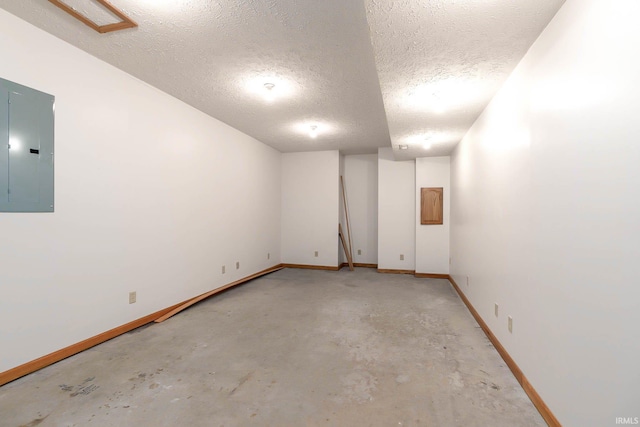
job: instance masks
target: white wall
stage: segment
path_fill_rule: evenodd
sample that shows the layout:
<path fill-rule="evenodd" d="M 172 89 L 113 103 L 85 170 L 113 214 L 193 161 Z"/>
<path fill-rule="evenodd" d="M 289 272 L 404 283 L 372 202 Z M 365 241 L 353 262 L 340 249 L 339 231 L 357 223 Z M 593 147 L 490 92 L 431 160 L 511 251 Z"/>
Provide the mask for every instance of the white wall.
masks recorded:
<path fill-rule="evenodd" d="M 344 175 L 350 218 L 350 224 L 353 246 L 353 259 L 355 263 L 377 264 L 378 251 L 377 247 L 378 241 L 378 157 L 376 153 L 371 155 L 351 155 L 345 156 L 345 170 Z M 361 250 L 360 256 L 357 251 Z"/>
<path fill-rule="evenodd" d="M 416 158 L 416 180 L 415 184 L 416 210 L 416 273 L 449 274 L 450 213 L 450 157 L 440 157 Z M 421 211 L 421 191 L 422 187 L 443 187 L 443 225 L 420 225 Z"/>
<path fill-rule="evenodd" d="M 26 23 L 0 9 L 0 77 L 56 95 L 55 152 L 55 214 L 1 213 L 0 223 L 0 372 L 31 360 L 271 266 L 280 263 L 280 154 L 259 142 Z M 137 304 L 128 305 L 128 292 L 137 291 Z M 221 275 L 221 265 L 227 265 L 227 274 Z M 235 262 L 240 261 L 241 268 L 235 271 Z"/>
<path fill-rule="evenodd" d="M 392 148 L 379 148 L 378 155 L 378 269 L 415 270 L 415 244 L 416 240 L 415 209 L 415 161 L 394 161 Z M 400 254 L 404 255 L 404 261 L 399 260 Z"/>
<path fill-rule="evenodd" d="M 614 426 L 616 417 L 640 417 L 640 285 L 640 201 L 638 189 L 640 182 L 640 83 L 640 27 L 637 23 L 640 7 L 637 0 L 568 0 L 527 54 L 508 81 L 457 148 L 452 157 L 452 273 L 457 282 L 558 419 L 564 426 Z M 513 315 L 514 329 L 511 335 L 507 330 L 507 315 Z M 494 302 L 501 304 L 499 318 L 493 317 Z"/>
<path fill-rule="evenodd" d="M 321 151 L 319 152 L 287 153 L 282 155 L 282 263 L 327 266 L 338 266 L 339 176 L 339 151 Z M 318 257 L 313 256 L 318 250 Z"/>

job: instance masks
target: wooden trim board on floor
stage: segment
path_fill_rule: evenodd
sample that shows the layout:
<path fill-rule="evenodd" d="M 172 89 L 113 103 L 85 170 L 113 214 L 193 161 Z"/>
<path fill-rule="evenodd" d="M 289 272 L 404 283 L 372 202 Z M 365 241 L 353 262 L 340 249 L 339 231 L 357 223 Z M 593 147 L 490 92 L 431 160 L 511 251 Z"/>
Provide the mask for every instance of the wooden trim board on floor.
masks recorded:
<path fill-rule="evenodd" d="M 448 279 L 470 312 L 503 359 L 528 396 L 543 418 L 550 427 L 561 427 L 560 423 L 544 402 L 537 392 L 528 381 L 521 370 L 487 325 L 451 276 L 449 274 Z"/>
<path fill-rule="evenodd" d="M 4 372 L 0 373 L 0 386 L 12 381 L 76 354 L 109 340 L 132 330 L 150 323 L 155 319 L 174 309 L 183 303 L 180 303 L 115 328 L 54 352 Z"/>
<path fill-rule="evenodd" d="M 0 373 L 0 386 L 10 382 L 67 358 L 111 339 L 147 324 L 164 318 L 170 314 L 172 315 L 201 300 L 206 298 L 207 293 L 193 299 L 187 300 L 130 322 L 107 331 L 34 360 Z M 234 282 L 215 290 L 211 295 L 261 276 L 285 268 L 280 264 Z M 193 302 L 196 298 L 201 298 L 200 300 Z"/>
<path fill-rule="evenodd" d="M 187 308 L 207 298 L 230 288 L 270 273 L 283 269 L 282 263 L 275 266 L 238 280 L 213 290 L 200 295 L 180 305 L 174 309 L 154 320 L 154 322 L 159 323 L 164 321 Z"/>
<path fill-rule="evenodd" d="M 16 367 L 4 372 L 0 372 L 0 386 L 5 384 L 102 343 L 125 333 L 154 321 L 159 322 L 210 296 L 232 287 L 269 273 L 285 268 L 299 268 L 337 271 L 341 266 L 336 267 L 293 264 L 280 264 L 191 299 L 140 318 L 44 356 Z M 524 375 L 518 366 L 492 332 L 454 280 L 450 275 L 446 275 L 448 279 L 481 328 L 492 343 L 543 418 L 550 427 L 561 427 L 560 423 Z M 417 277 L 434 278 L 444 278 L 437 274 L 419 273 L 409 270 L 397 270 L 377 269 L 381 273 L 404 274 L 413 274 Z M 374 264 L 355 264 L 355 266 L 371 267 L 375 269 Z"/>

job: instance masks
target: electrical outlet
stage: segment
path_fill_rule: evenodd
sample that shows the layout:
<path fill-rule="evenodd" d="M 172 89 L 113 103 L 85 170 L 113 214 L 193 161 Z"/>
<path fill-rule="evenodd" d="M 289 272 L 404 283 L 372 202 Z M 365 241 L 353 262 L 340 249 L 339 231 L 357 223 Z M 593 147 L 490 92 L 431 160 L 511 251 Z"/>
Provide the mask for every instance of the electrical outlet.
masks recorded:
<path fill-rule="evenodd" d="M 269 261 L 270 257 L 270 253 L 267 254 L 267 258 Z"/>
<path fill-rule="evenodd" d="M 469 287 L 469 276 L 466 276 L 466 286 Z"/>
<path fill-rule="evenodd" d="M 495 303 L 494 310 L 495 317 L 498 317 L 499 310 L 499 306 L 498 303 Z"/>
<path fill-rule="evenodd" d="M 239 269 L 240 267 L 240 263 L 238 262 L 236 262 L 236 269 Z"/>
<path fill-rule="evenodd" d="M 404 260 L 404 254 L 400 254 L 399 258 L 401 259 L 399 260 Z"/>
<path fill-rule="evenodd" d="M 224 274 L 226 273 L 226 266 L 223 265 L 221 269 L 223 275 Z"/>
<path fill-rule="evenodd" d="M 362 252 L 361 249 L 358 249 L 358 255 L 361 255 Z"/>
<path fill-rule="evenodd" d="M 137 293 L 134 291 L 129 293 L 129 304 L 133 304 L 136 303 L 137 297 Z"/>
<path fill-rule="evenodd" d="M 513 320 L 511 316 L 508 316 L 508 329 L 510 333 L 512 333 L 513 327 Z"/>
<path fill-rule="evenodd" d="M 318 257 L 318 253 L 320 252 L 316 251 L 314 253 L 314 257 Z"/>

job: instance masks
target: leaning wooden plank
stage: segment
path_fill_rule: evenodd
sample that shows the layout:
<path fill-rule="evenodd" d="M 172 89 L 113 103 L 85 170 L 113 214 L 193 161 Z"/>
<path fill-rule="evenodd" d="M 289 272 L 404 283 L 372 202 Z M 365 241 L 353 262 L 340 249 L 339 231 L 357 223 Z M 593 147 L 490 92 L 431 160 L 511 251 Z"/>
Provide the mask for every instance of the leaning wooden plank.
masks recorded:
<path fill-rule="evenodd" d="M 347 228 L 347 233 L 349 248 L 349 252 L 353 254 L 353 247 L 350 228 L 350 223 L 349 212 L 346 195 L 346 190 L 344 182 L 343 176 L 340 176 L 343 198 L 343 203 L 345 211 L 346 224 Z"/>
<path fill-rule="evenodd" d="M 264 270 L 216 289 L 200 295 L 188 301 L 171 311 L 155 320 L 156 324 L 164 321 L 187 308 L 211 296 L 230 288 L 267 274 L 273 272 L 283 269 L 284 268 L 281 264 Z"/>
<path fill-rule="evenodd" d="M 26 363 L 0 373 L 0 386 L 26 375 L 58 362 L 66 358 L 81 352 L 125 333 L 154 321 L 157 317 L 169 312 L 182 304 L 180 303 L 158 311 L 89 338 Z"/>
<path fill-rule="evenodd" d="M 346 255 L 350 271 L 354 271 L 354 266 L 352 258 L 349 250 L 346 243 L 342 229 L 340 222 L 339 225 L 339 236 L 342 243 L 342 245 Z"/>

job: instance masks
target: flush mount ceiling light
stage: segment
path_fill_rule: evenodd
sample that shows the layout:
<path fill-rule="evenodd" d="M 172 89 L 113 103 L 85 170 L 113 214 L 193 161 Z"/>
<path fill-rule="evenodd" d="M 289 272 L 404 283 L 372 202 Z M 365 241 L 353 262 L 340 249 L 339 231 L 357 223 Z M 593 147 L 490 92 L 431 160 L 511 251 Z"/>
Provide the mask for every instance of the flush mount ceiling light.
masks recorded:
<path fill-rule="evenodd" d="M 481 79 L 474 79 L 462 77 L 451 77 L 432 81 L 426 84 L 421 84 L 411 87 L 400 96 L 399 103 L 406 108 L 424 111 L 428 111 L 437 114 L 463 109 L 483 101 L 489 97 L 492 89 L 491 82 L 487 82 Z"/>
<path fill-rule="evenodd" d="M 106 0 L 47 0 L 51 3 L 101 34 L 139 26 L 135 22 L 121 11 Z"/>
<path fill-rule="evenodd" d="M 425 136 L 423 140 L 422 148 L 425 150 L 429 150 L 433 147 L 434 140 L 438 139 L 434 134 L 430 134 L 426 136 Z"/>
<path fill-rule="evenodd" d="M 433 99 L 433 105 L 432 103 L 431 109 L 434 113 L 439 114 L 443 114 L 446 110 L 446 109 L 443 102 L 437 94 L 433 93 L 432 95 Z"/>
<path fill-rule="evenodd" d="M 408 150 L 409 146 L 405 144 L 401 144 L 398 146 L 399 150 Z"/>
<path fill-rule="evenodd" d="M 265 100 L 270 103 L 274 101 L 274 92 L 275 84 L 271 83 L 266 83 L 263 85 L 265 89 L 264 96 Z"/>
<path fill-rule="evenodd" d="M 425 132 L 409 135 L 401 139 L 401 141 L 410 146 L 420 146 L 427 150 L 434 146 L 454 144 L 458 142 L 464 137 L 464 130 L 449 129 L 451 130 L 429 130 Z"/>
<path fill-rule="evenodd" d="M 330 139 L 337 134 L 341 134 L 343 130 L 339 124 L 325 121 L 320 118 L 309 118 L 309 119 L 296 122 L 286 125 L 285 129 L 294 133 L 308 138 L 315 139 L 320 136 L 324 139 Z"/>
<path fill-rule="evenodd" d="M 282 101 L 298 97 L 301 90 L 299 85 L 291 78 L 283 75 L 277 72 L 261 72 L 263 73 L 248 72 L 247 74 L 239 75 L 235 80 L 235 84 L 253 98 L 260 101 L 269 103 Z M 308 130 L 308 125 L 305 130 Z"/>

